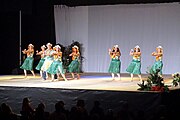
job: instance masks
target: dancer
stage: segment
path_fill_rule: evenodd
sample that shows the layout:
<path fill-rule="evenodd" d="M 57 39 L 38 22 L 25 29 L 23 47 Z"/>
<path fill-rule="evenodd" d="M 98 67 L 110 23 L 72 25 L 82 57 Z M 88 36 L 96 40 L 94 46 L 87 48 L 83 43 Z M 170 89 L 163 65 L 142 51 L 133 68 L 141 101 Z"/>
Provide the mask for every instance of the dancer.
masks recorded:
<path fill-rule="evenodd" d="M 72 60 L 69 66 L 68 65 L 68 70 L 71 74 L 73 79 L 75 78 L 74 73 L 78 74 L 77 75 L 77 79 L 80 79 L 80 74 L 79 76 L 80 68 L 80 59 L 79 61 L 80 56 L 79 47 L 75 45 L 75 46 L 72 47 L 72 52 L 69 56 L 73 57 L 72 58 Z"/>
<path fill-rule="evenodd" d="M 34 58 L 33 59 L 34 51 L 34 45 L 30 44 L 29 43 L 27 51 L 25 48 L 23 51 L 22 50 L 23 54 L 26 54 L 27 56 L 22 65 L 22 66 L 19 67 L 22 69 L 24 69 L 24 73 L 26 79 L 27 76 L 27 69 L 28 71 L 29 69 L 35 78 L 35 74 L 33 70 L 33 66 Z"/>
<path fill-rule="evenodd" d="M 40 55 L 41 57 L 41 58 L 38 64 L 35 69 L 40 71 L 40 75 L 42 79 L 43 77 L 43 73 L 42 75 L 43 71 L 42 72 L 41 68 L 45 60 L 44 58 L 45 56 L 45 50 L 46 46 L 44 45 L 41 46 L 41 51 L 37 52 L 39 51 L 36 51 L 36 55 Z"/>
<path fill-rule="evenodd" d="M 53 61 L 53 55 L 52 57 L 53 52 L 52 45 L 51 43 L 47 43 L 46 47 L 48 48 L 45 50 L 45 59 L 44 57 L 45 60 L 41 68 L 41 69 L 43 72 L 43 78 L 44 80 L 48 79 L 48 73 L 46 72 L 48 68 L 49 68 Z"/>
<path fill-rule="evenodd" d="M 53 48 L 55 48 L 55 50 L 52 55 L 53 55 L 54 59 L 52 64 L 51 65 L 47 70 L 47 72 L 51 74 L 52 81 L 54 81 L 54 76 L 56 73 L 58 77 L 59 76 L 59 72 L 60 73 L 64 80 L 67 81 L 67 79 L 66 79 L 64 70 L 62 62 L 62 56 L 61 47 L 58 45 L 57 45 Z"/>
<path fill-rule="evenodd" d="M 141 73 L 141 53 L 140 48 L 137 44 L 137 46 L 135 46 L 134 50 L 132 49 L 131 48 L 130 55 L 133 56 L 133 59 L 130 64 L 126 70 L 128 72 L 131 74 L 131 81 L 133 81 L 133 74 L 137 74 L 140 79 L 141 83 L 142 82 Z"/>
<path fill-rule="evenodd" d="M 114 75 L 117 74 L 119 81 L 121 79 L 120 76 L 120 71 L 121 63 L 120 59 L 121 53 L 119 48 L 118 45 L 113 45 L 115 46 L 111 49 L 109 49 L 109 54 L 111 58 L 111 61 L 108 72 L 111 73 L 113 81 L 114 79 L 115 81 Z"/>
<path fill-rule="evenodd" d="M 154 63 L 150 70 L 150 73 L 153 74 L 158 72 L 158 73 L 162 75 L 163 62 L 162 61 L 163 54 L 163 50 L 162 46 L 159 46 L 156 48 L 156 52 L 153 52 L 152 55 L 153 56 L 157 57 L 156 58 Z"/>

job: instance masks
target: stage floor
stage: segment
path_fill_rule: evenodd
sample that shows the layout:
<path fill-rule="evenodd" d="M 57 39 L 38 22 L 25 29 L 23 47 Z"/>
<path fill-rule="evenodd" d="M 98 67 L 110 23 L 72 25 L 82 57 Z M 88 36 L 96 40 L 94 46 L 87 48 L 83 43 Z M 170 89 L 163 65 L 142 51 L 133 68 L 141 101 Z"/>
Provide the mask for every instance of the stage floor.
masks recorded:
<path fill-rule="evenodd" d="M 179 109 L 180 105 L 176 103 L 180 101 L 179 93 L 180 91 L 180 87 L 171 87 L 172 83 L 172 75 L 163 75 L 165 84 L 170 86 L 170 92 L 163 94 L 159 92 L 151 91 L 142 91 L 136 90 L 140 87 L 136 84 L 140 82 L 138 77 L 136 75 L 132 83 L 129 74 L 125 73 L 121 73 L 121 80 L 112 80 L 110 74 L 106 73 L 82 73 L 80 79 L 71 80 L 71 74 L 67 74 L 68 81 L 63 81 L 63 78 L 59 81 L 51 82 L 51 79 L 46 80 L 42 80 L 37 73 L 35 79 L 31 74 L 25 79 L 23 75 L 0 75 L 0 103 L 6 103 L 11 106 L 15 113 L 19 113 L 21 110 L 22 102 L 23 98 L 27 97 L 31 99 L 31 103 L 34 109 L 41 102 L 45 103 L 46 107 L 46 111 L 50 112 L 54 111 L 54 104 L 58 101 L 62 100 L 66 103 L 65 108 L 70 110 L 72 106 L 76 105 L 77 100 L 81 99 L 85 100 L 87 110 L 90 111 L 93 105 L 93 101 L 97 100 L 101 102 L 101 105 L 105 111 L 109 109 L 117 112 L 121 109 L 123 105 L 123 101 L 128 102 L 129 110 L 135 115 L 137 111 L 142 110 L 147 119 L 145 120 L 153 120 L 154 111 L 162 104 L 166 105 L 170 118 L 174 119 L 178 117 L 178 113 L 177 109 Z M 142 74 L 143 80 L 146 80 L 148 76 L 147 74 Z"/>
<path fill-rule="evenodd" d="M 36 75 L 35 79 L 30 73 L 27 78 L 23 78 L 25 77 L 22 75 L 1 75 L 0 78 L 0 86 L 17 87 L 32 87 L 47 88 L 51 88 L 70 89 L 76 89 L 95 90 L 104 90 L 123 91 L 138 91 L 139 86 L 136 84 L 140 83 L 139 78 L 136 76 L 134 76 L 134 80 L 132 82 L 128 73 L 122 73 L 121 76 L 121 80 L 118 80 L 116 77 L 116 80 L 112 80 L 111 75 L 107 73 L 82 73 L 80 79 L 76 79 L 72 80 L 70 74 L 66 74 L 68 81 L 64 81 L 63 79 L 57 80 L 53 82 L 52 83 L 51 78 L 44 80 L 40 78 L 39 74 L 36 74 Z M 171 75 L 163 75 L 165 84 L 170 86 L 170 90 L 177 89 L 179 88 L 177 87 L 171 87 L 172 85 L 172 79 Z M 146 81 L 148 75 L 146 74 L 142 74 L 142 79 Z"/>

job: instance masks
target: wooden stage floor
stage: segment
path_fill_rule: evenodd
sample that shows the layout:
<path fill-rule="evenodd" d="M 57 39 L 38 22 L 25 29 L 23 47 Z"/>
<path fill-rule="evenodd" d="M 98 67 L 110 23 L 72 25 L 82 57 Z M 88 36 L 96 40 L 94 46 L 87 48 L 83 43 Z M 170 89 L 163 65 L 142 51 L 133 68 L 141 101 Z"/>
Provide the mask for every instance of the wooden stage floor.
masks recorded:
<path fill-rule="evenodd" d="M 125 73 L 122 73 L 121 76 L 121 80 L 112 80 L 111 75 L 112 74 L 104 73 L 82 73 L 81 76 L 81 78 L 77 80 L 77 79 L 72 80 L 70 74 L 66 74 L 68 81 L 64 81 L 63 79 L 57 80 L 53 82 L 52 83 L 51 78 L 44 80 L 40 78 L 39 74 L 36 74 L 36 75 L 35 79 L 30 73 L 27 78 L 23 78 L 25 77 L 22 75 L 1 75 L 0 78 L 0 86 L 17 87 L 31 87 L 48 88 L 52 88 L 71 89 L 77 89 L 96 90 L 104 90 L 123 91 L 138 91 L 139 86 L 136 84 L 140 83 L 139 79 L 135 74 L 134 79 L 131 83 L 131 80 L 129 74 Z M 163 75 L 165 84 L 170 86 L 170 90 L 174 89 L 178 89 L 180 87 L 171 87 L 172 85 L 172 79 L 171 75 Z M 146 74 L 142 74 L 142 78 L 146 81 L 148 75 Z"/>

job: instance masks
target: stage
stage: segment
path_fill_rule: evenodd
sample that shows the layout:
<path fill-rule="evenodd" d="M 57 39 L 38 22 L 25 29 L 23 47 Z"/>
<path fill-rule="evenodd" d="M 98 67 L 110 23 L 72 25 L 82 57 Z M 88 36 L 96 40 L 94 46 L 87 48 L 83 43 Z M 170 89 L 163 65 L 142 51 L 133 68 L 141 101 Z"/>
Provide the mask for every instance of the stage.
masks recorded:
<path fill-rule="evenodd" d="M 136 84 L 140 83 L 140 82 L 139 78 L 135 75 L 133 81 L 131 81 L 131 79 L 128 73 L 121 74 L 121 79 L 119 80 L 116 76 L 115 80 L 112 80 L 111 75 L 112 74 L 104 73 L 82 73 L 80 79 L 72 79 L 70 74 L 66 74 L 68 81 L 64 81 L 61 77 L 58 81 L 56 78 L 54 82 L 51 81 L 51 77 L 49 76 L 50 77 L 46 80 L 41 79 L 38 73 L 35 78 L 34 78 L 30 73 L 26 79 L 23 75 L 8 75 L 0 76 L 0 86 L 19 87 L 32 87 L 47 88 L 51 88 L 70 89 L 76 89 L 95 90 L 100 90 L 127 91 L 139 91 L 137 90 L 139 86 Z M 164 80 L 165 84 L 171 86 L 172 84 L 172 79 L 171 75 L 164 75 Z M 145 82 L 147 78 L 147 74 L 143 74 L 142 77 L 142 78 Z M 177 86 L 176 88 L 172 87 L 169 88 L 172 89 L 177 89 Z"/>
<path fill-rule="evenodd" d="M 78 99 L 82 99 L 85 100 L 86 107 L 89 112 L 93 105 L 93 101 L 98 100 L 103 108 L 106 113 L 110 109 L 117 113 L 122 107 L 125 101 L 127 102 L 129 107 L 127 108 L 135 115 L 139 111 L 143 111 L 145 116 L 146 116 L 147 120 L 152 120 L 157 108 L 162 105 L 167 106 L 168 114 L 174 118 L 173 114 L 179 112 L 176 108 L 180 107 L 178 101 L 180 101 L 179 93 L 180 91 L 179 87 L 171 87 L 172 83 L 172 79 L 171 75 L 163 75 L 165 84 L 169 86 L 170 91 L 167 93 L 156 92 L 150 91 L 142 91 L 136 90 L 140 87 L 136 84 L 140 83 L 139 79 L 136 75 L 132 83 L 129 74 L 121 74 L 121 80 L 115 79 L 117 80 L 112 80 L 110 74 L 106 73 L 82 73 L 80 79 L 76 79 L 72 80 L 70 74 L 66 74 L 68 81 L 64 81 L 63 79 L 57 80 L 52 83 L 51 78 L 44 80 L 40 78 L 39 74 L 36 74 L 35 79 L 30 73 L 26 79 L 23 75 L 4 75 L 0 76 L 0 103 L 5 102 L 12 106 L 13 111 L 17 113 L 21 110 L 22 100 L 24 97 L 28 97 L 32 100 L 31 104 L 35 107 L 41 102 L 45 103 L 46 107 L 46 111 L 50 112 L 54 111 L 54 105 L 57 101 L 62 100 L 65 102 L 65 108 L 70 110 L 72 106 L 75 106 Z M 142 78 L 146 81 L 148 74 L 142 74 Z"/>

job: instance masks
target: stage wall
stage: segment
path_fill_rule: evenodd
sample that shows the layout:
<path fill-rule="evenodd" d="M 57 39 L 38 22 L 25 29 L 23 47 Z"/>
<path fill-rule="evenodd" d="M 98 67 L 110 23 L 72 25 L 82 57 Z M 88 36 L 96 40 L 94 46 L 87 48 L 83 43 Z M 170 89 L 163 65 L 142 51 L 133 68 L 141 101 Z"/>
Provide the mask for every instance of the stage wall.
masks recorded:
<path fill-rule="evenodd" d="M 174 73 L 179 71 L 180 62 L 180 58 L 179 54 L 180 50 L 179 43 L 180 45 L 180 4 L 176 3 L 167 3 L 165 4 L 143 4 L 121 5 L 92 6 L 69 7 L 56 5 L 54 6 L 55 24 L 56 38 L 56 42 L 64 45 L 68 45 L 72 43 L 72 39 L 78 41 L 82 43 L 84 48 L 83 55 L 85 59 L 83 63 L 83 70 L 86 72 L 107 72 L 109 67 L 110 59 L 108 53 L 108 49 L 112 47 L 114 44 L 118 44 L 120 47 L 122 55 L 121 58 L 122 63 L 121 68 L 121 72 L 125 74 L 126 69 L 132 58 L 129 54 L 130 49 L 137 45 L 141 46 L 142 56 L 142 73 L 146 73 L 148 67 L 152 65 L 155 59 L 151 55 L 151 54 L 159 44 L 164 47 L 164 56 L 163 60 L 164 64 L 163 69 L 163 73 L 168 74 Z"/>

